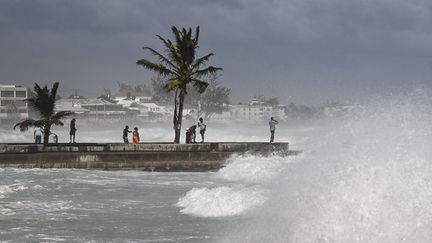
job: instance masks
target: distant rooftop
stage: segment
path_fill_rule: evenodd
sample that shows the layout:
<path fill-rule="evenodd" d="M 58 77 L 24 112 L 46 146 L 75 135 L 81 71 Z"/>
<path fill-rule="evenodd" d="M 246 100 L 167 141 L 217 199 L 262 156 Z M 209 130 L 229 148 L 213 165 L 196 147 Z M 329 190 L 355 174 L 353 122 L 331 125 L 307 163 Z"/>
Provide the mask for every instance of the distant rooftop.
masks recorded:
<path fill-rule="evenodd" d="M 152 95 L 150 91 L 146 91 L 146 90 L 142 92 L 128 91 L 124 91 L 118 92 L 113 95 L 115 97 L 125 97 L 129 96 L 132 97 L 152 97 Z"/>
<path fill-rule="evenodd" d="M 3 88 L 26 88 L 20 85 L 16 85 L 4 84 L 0 84 L 0 87 Z"/>

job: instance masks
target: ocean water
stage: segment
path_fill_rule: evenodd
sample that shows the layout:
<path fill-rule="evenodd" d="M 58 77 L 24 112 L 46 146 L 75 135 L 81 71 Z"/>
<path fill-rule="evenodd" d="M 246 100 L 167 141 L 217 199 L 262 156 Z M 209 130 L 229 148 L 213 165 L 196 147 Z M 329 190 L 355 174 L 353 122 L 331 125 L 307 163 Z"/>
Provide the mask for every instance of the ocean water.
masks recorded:
<path fill-rule="evenodd" d="M 292 149 L 300 149 L 304 153 L 292 157 L 241 155 L 232 156 L 219 172 L 198 173 L 156 173 L 136 171 L 53 170 L 0 168 L 0 241 L 5 242 L 309 242 L 317 243 L 360 242 L 432 242 L 432 124 L 432 97 L 428 91 L 419 89 L 371 99 L 358 109 L 337 117 L 298 123 L 279 124 L 276 141 L 289 141 Z M 209 123 L 208 141 L 268 141 L 268 130 L 267 124 L 242 126 L 213 126 Z M 104 131 L 96 129 L 82 129 L 78 139 L 105 142 L 120 137 L 121 128 Z M 162 127 L 143 127 L 144 141 L 169 141 L 173 134 Z M 28 139 L 26 133 L 3 131 L 0 140 L 22 141 Z M 58 134 L 67 134 L 65 130 L 59 129 Z"/>

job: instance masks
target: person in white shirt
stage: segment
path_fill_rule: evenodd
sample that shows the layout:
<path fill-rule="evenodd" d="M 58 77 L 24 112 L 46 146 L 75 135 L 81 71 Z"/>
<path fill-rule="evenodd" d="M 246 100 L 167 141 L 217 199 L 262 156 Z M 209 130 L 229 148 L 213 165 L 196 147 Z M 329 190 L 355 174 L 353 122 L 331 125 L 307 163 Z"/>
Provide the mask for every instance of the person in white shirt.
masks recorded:
<path fill-rule="evenodd" d="M 276 123 L 277 125 L 278 123 L 277 119 L 276 121 L 272 116 L 269 122 L 270 132 L 271 133 L 270 142 L 271 144 L 274 140 L 274 135 L 276 127 Z"/>
<path fill-rule="evenodd" d="M 34 137 L 35 143 L 40 144 L 42 142 L 42 138 L 43 132 L 41 128 L 39 127 L 35 127 L 34 132 Z"/>
<path fill-rule="evenodd" d="M 204 143 L 204 136 L 206 129 L 206 125 L 203 121 L 203 118 L 199 118 L 199 121 L 197 125 L 200 129 L 200 132 L 202 140 L 201 143 Z"/>

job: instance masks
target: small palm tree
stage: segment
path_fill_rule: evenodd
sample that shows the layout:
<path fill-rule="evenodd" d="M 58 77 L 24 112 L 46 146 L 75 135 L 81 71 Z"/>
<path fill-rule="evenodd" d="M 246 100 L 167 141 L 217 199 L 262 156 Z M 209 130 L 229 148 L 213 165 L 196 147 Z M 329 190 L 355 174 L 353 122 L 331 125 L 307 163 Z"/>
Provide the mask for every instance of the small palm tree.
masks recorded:
<path fill-rule="evenodd" d="M 183 108 L 184 98 L 187 93 L 187 88 L 190 83 L 201 93 L 205 91 L 208 85 L 205 79 L 210 75 L 215 74 L 223 68 L 210 66 L 202 68 L 208 62 L 210 57 L 214 55 L 213 53 L 208 54 L 200 58 L 196 58 L 196 50 L 198 49 L 199 27 L 197 27 L 193 37 L 191 27 L 187 31 L 184 27 L 180 32 L 174 25 L 171 29 L 175 39 L 173 43 L 170 39 L 165 39 L 158 35 L 157 36 L 164 45 L 166 56 L 149 47 L 142 48 L 148 51 L 159 59 L 159 63 L 143 59 L 137 61 L 137 65 L 140 65 L 156 73 L 165 79 L 165 84 L 164 89 L 168 91 L 175 91 L 173 122 L 175 133 L 174 143 L 179 143 L 183 112 Z"/>
<path fill-rule="evenodd" d="M 51 127 L 53 125 L 58 125 L 62 126 L 65 124 L 60 120 L 67 116 L 75 114 L 70 111 L 63 111 L 55 113 L 55 106 L 57 91 L 60 82 L 55 82 L 50 91 L 46 85 L 42 88 L 35 82 L 34 88 L 35 96 L 26 100 L 33 109 L 39 113 L 41 119 L 37 120 L 31 119 L 27 119 L 16 124 L 15 124 L 14 128 L 19 127 L 20 131 L 25 131 L 29 129 L 29 127 L 41 127 L 44 133 L 44 144 L 48 144 Z"/>

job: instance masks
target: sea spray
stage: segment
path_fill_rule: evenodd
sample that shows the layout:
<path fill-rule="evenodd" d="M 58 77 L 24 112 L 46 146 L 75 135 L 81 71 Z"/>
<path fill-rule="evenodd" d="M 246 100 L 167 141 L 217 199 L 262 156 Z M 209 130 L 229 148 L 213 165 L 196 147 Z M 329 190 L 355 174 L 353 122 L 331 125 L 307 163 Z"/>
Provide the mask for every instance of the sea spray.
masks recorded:
<path fill-rule="evenodd" d="M 292 162 L 294 158 L 287 158 L 275 155 L 276 156 L 265 157 L 258 155 L 248 154 L 242 155 L 235 155 L 228 159 L 226 167 L 217 172 L 214 177 L 223 181 L 231 184 L 223 186 L 211 188 L 204 187 L 194 188 L 189 191 L 182 197 L 181 197 L 176 205 L 181 208 L 180 212 L 196 217 L 215 217 L 238 216 L 257 208 L 265 203 L 267 196 L 267 183 L 271 182 L 274 177 L 278 175 L 286 164 Z"/>
<path fill-rule="evenodd" d="M 253 154 L 246 154 L 241 156 L 235 155 L 226 161 L 227 165 L 223 168 L 218 171 L 217 177 L 221 178 L 227 181 L 238 181 L 236 182 L 263 184 L 271 180 L 280 173 L 284 166 L 290 162 L 295 161 L 295 157 L 282 157 L 277 155 L 265 157 L 259 155 Z"/>
<path fill-rule="evenodd" d="M 268 190 L 266 203 L 257 210 L 250 212 L 247 220 L 242 224 L 223 233 L 221 242 L 393 242 L 432 242 L 432 139 L 432 103 L 429 95 L 421 89 L 407 94 L 398 94 L 382 99 L 374 99 L 361 110 L 333 120 L 323 121 L 320 129 L 315 130 L 311 137 L 310 146 L 304 146 L 305 154 L 294 163 L 287 163 L 279 174 L 273 178 L 274 182 Z"/>
<path fill-rule="evenodd" d="M 182 207 L 181 212 L 190 215 L 200 217 L 218 217 L 235 216 L 240 215 L 263 204 L 265 200 L 265 191 L 260 188 L 254 187 L 249 187 L 237 186 L 233 187 L 221 186 L 222 187 L 208 188 L 194 188 L 186 193 L 187 194 L 178 200 L 177 206 Z"/>

